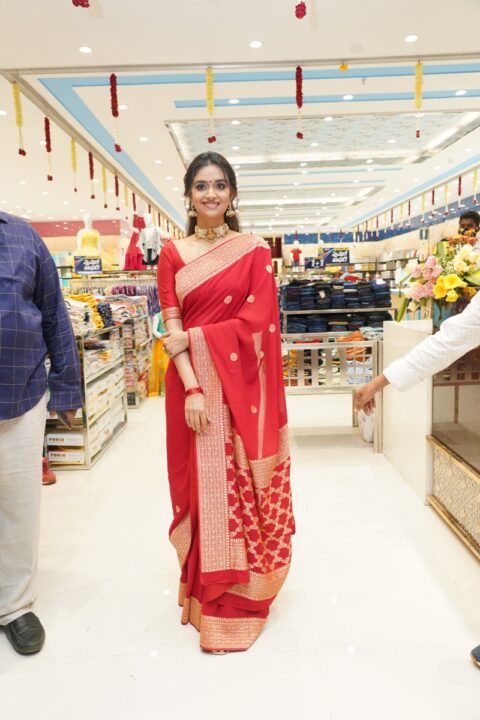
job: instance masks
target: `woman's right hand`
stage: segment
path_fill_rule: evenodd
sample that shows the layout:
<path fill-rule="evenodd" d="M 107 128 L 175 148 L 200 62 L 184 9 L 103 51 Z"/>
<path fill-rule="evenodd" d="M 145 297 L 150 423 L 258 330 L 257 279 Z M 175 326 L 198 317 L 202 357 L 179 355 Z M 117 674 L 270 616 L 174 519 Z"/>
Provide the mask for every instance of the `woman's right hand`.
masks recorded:
<path fill-rule="evenodd" d="M 210 418 L 207 412 L 205 399 L 204 395 L 200 393 L 196 393 L 196 394 L 189 396 L 185 399 L 185 418 L 187 426 L 198 433 L 204 433 L 207 429 L 210 422 Z"/>

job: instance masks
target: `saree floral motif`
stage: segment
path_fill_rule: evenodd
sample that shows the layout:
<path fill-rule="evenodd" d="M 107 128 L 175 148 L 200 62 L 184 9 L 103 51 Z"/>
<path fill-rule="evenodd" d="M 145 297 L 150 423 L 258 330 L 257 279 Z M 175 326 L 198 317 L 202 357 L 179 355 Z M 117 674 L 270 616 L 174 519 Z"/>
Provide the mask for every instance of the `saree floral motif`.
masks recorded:
<path fill-rule="evenodd" d="M 286 579 L 291 560 L 291 537 L 295 529 L 292 511 L 287 420 L 281 365 L 279 317 L 269 246 L 261 237 L 241 234 L 218 245 L 199 258 L 185 265 L 174 243 L 167 243 L 161 254 L 159 268 L 159 292 L 165 320 L 181 317 L 184 329 L 189 332 L 191 362 L 204 393 L 211 421 L 205 434 L 197 435 L 187 428 L 183 415 L 183 386 L 172 362 L 167 373 L 167 448 L 170 485 L 174 518 L 170 533 L 182 570 L 179 599 L 183 608 L 182 623 L 190 622 L 199 630 L 202 649 L 246 650 L 256 639 L 264 626 L 271 605 Z"/>

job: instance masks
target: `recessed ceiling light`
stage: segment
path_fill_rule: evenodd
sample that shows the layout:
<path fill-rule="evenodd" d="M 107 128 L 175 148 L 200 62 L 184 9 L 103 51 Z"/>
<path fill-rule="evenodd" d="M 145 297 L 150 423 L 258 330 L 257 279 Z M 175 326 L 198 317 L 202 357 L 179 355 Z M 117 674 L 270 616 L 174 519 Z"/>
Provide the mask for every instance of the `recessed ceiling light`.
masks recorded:
<path fill-rule="evenodd" d="M 418 182 L 419 180 L 419 178 L 415 178 L 414 177 L 413 182 Z"/>
<path fill-rule="evenodd" d="M 241 165 L 238 164 L 233 166 L 235 170 L 236 169 L 237 170 L 241 168 Z"/>
<path fill-rule="evenodd" d="M 311 147 L 318 147 L 319 143 L 317 142 L 312 142 L 311 145 Z"/>
<path fill-rule="evenodd" d="M 396 143 L 396 139 L 392 138 L 391 138 L 386 141 L 390 144 L 394 144 Z"/>
<path fill-rule="evenodd" d="M 39 213 L 39 217 L 44 217 L 44 213 Z"/>
<path fill-rule="evenodd" d="M 336 193 L 331 193 L 331 197 L 336 197 Z"/>
<path fill-rule="evenodd" d="M 100 182 L 98 178 L 94 178 L 92 182 L 94 183 L 98 183 Z"/>
<path fill-rule="evenodd" d="M 107 216 L 106 215 L 102 215 L 101 218 L 102 219 L 106 219 Z"/>
<path fill-rule="evenodd" d="M 307 165 L 307 163 L 306 162 L 302 162 L 301 164 L 300 162 L 300 167 L 306 167 Z"/>
<path fill-rule="evenodd" d="M 394 192 L 397 193 L 401 191 L 399 189 L 395 189 Z"/>
<path fill-rule="evenodd" d="M 228 102 L 233 105 L 239 104 L 239 99 L 234 98 L 230 98 Z"/>
<path fill-rule="evenodd" d="M 143 136 L 139 138 L 139 141 L 142 142 L 148 142 L 148 138 Z"/>
<path fill-rule="evenodd" d="M 163 163 L 163 161 L 159 159 L 158 159 L 154 161 L 156 165 L 157 163 L 158 165 Z"/>
<path fill-rule="evenodd" d="M 287 195 L 283 195 L 283 198 L 286 199 L 287 199 L 288 196 Z"/>
<path fill-rule="evenodd" d="M 354 95 L 350 94 L 347 94 L 343 96 L 343 100 L 347 101 L 352 100 L 354 99 Z"/>
<path fill-rule="evenodd" d="M 22 206 L 19 205 L 15 206 L 15 209 L 20 209 L 21 207 Z"/>
<path fill-rule="evenodd" d="M 369 159 L 365 162 L 368 164 L 372 164 L 373 163 L 373 159 Z"/>
<path fill-rule="evenodd" d="M 467 91 L 465 90 L 459 90 L 455 92 L 456 97 L 457 96 L 462 96 L 467 94 Z"/>
<path fill-rule="evenodd" d="M 7 115 L 7 111 L 4 110 L 0 110 L 0 116 L 5 116 Z"/>
<path fill-rule="evenodd" d="M 412 43 L 418 40 L 418 35 L 412 34 L 408 35 L 404 38 L 404 41 L 408 43 Z"/>
<path fill-rule="evenodd" d="M 325 118 L 324 116 L 324 121 L 327 122 L 333 121 L 333 117 L 331 116 L 326 116 Z"/>
<path fill-rule="evenodd" d="M 438 166 L 434 166 L 435 171 L 436 170 L 440 170 L 441 168 L 441 166 L 440 166 L 436 165 Z"/>
<path fill-rule="evenodd" d="M 179 191 L 179 188 L 178 187 L 174 187 L 173 190 L 175 191 Z"/>
<path fill-rule="evenodd" d="M 169 181 L 171 181 L 173 179 L 172 176 L 166 176 L 166 180 Z"/>
<path fill-rule="evenodd" d="M 128 109 L 128 106 L 124 104 L 120 104 L 119 106 L 118 104 L 118 109 L 122 111 L 124 111 Z"/>
<path fill-rule="evenodd" d="M 367 170 L 367 172 L 373 172 L 373 168 L 372 167 L 368 167 Z"/>
<path fill-rule="evenodd" d="M 69 203 L 69 201 L 64 201 L 64 203 L 62 204 L 68 205 Z"/>
<path fill-rule="evenodd" d="M 87 46 L 83 46 L 79 48 L 79 51 L 84 54 L 88 54 L 92 53 L 92 48 L 91 48 Z"/>
<path fill-rule="evenodd" d="M 110 194 L 113 194 L 114 190 L 113 192 L 113 189 L 109 189 L 107 192 Z"/>
<path fill-rule="evenodd" d="M 240 149 L 240 146 L 236 145 L 234 146 L 232 146 L 232 150 L 236 151 Z"/>
<path fill-rule="evenodd" d="M 263 46 L 263 42 L 258 40 L 255 40 L 250 42 L 250 47 L 254 49 L 257 49 L 262 47 Z"/>
<path fill-rule="evenodd" d="M 294 186 L 298 186 L 301 184 L 297 181 L 293 183 Z"/>
<path fill-rule="evenodd" d="M 26 181 L 23 180 L 18 182 L 20 183 L 18 184 L 22 185 L 26 185 Z"/>
<path fill-rule="evenodd" d="M 237 119 L 233 120 L 231 122 L 232 125 L 237 125 L 241 124 L 241 121 Z"/>
<path fill-rule="evenodd" d="M 48 196 L 48 191 L 42 191 L 42 195 L 46 196 L 47 194 Z"/>
<path fill-rule="evenodd" d="M 308 170 L 303 170 L 302 169 L 301 174 L 308 174 Z"/>

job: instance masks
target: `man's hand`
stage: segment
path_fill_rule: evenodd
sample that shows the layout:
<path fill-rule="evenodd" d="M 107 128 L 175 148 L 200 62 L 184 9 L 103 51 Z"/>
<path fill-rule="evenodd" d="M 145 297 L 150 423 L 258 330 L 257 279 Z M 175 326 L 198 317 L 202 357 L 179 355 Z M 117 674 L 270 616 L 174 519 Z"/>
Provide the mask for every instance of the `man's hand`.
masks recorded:
<path fill-rule="evenodd" d="M 371 415 L 374 411 L 376 406 L 375 399 L 376 393 L 381 391 L 385 386 L 389 384 L 385 376 L 381 375 L 370 382 L 357 389 L 354 394 L 354 412 L 358 413 L 362 409 L 366 415 Z"/>

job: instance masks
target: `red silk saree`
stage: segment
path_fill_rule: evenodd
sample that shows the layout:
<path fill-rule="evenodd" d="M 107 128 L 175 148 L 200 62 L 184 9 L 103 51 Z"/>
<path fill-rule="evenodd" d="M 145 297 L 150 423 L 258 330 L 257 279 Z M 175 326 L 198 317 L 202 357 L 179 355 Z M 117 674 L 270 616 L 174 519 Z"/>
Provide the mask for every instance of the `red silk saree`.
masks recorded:
<path fill-rule="evenodd" d="M 169 364 L 166 379 L 167 446 L 168 472 L 174 517 L 169 537 L 176 549 L 181 568 L 179 603 L 183 606 L 182 623 L 192 623 L 200 633 L 200 646 L 206 650 L 246 650 L 261 633 L 273 601 L 285 581 L 291 559 L 291 536 L 294 531 L 290 485 L 290 464 L 285 396 L 283 388 L 278 307 L 269 246 L 260 236 L 242 234 L 221 243 L 186 265 L 173 242 L 166 243 L 161 253 L 158 274 L 160 301 L 164 320 L 180 318 L 189 334 L 191 362 L 203 390 L 211 420 L 206 434 L 197 434 L 188 428 L 184 418 L 184 388 L 173 362 Z"/>

